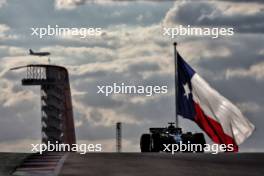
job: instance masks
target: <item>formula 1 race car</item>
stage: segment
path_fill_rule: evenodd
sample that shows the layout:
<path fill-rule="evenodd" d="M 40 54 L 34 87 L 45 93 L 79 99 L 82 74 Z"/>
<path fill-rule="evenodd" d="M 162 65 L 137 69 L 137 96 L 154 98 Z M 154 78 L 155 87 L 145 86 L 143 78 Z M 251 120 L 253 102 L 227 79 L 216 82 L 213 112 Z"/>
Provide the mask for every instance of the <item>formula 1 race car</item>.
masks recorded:
<path fill-rule="evenodd" d="M 203 134 L 204 133 L 191 133 L 193 132 L 182 133 L 182 132 L 181 128 L 176 128 L 175 123 L 169 123 L 169 126 L 165 128 L 150 128 L 150 134 L 144 134 L 141 136 L 140 143 L 141 152 L 157 152 L 164 151 L 165 145 L 172 144 L 200 144 L 201 147 L 197 149 L 194 151 L 190 149 L 184 151 L 187 152 L 204 152 L 204 144 L 206 144 L 205 138 Z"/>

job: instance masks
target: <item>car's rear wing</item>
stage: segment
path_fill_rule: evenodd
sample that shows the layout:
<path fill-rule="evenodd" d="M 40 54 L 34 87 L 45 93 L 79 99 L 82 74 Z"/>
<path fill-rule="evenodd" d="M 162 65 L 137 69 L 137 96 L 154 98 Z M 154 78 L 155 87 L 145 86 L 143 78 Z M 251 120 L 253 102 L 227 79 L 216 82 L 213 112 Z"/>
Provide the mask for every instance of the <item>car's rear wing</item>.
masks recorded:
<path fill-rule="evenodd" d="M 167 128 L 151 128 L 149 129 L 151 133 L 166 133 L 167 132 Z"/>

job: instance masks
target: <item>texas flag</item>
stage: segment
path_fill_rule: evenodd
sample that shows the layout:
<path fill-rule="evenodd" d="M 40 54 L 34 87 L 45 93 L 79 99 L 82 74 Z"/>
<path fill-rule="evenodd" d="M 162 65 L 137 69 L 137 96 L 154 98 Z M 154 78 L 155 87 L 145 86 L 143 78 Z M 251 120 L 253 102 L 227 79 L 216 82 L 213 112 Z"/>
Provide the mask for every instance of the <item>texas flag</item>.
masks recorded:
<path fill-rule="evenodd" d="M 242 143 L 247 138 L 251 135 L 254 130 L 254 126 L 248 119 L 244 117 L 240 110 L 226 98 L 224 97 L 214 89 L 201 77 L 184 61 L 182 57 L 178 53 L 178 96 L 177 100 L 178 104 L 178 114 L 197 123 L 201 129 L 205 131 L 210 138 L 216 143 L 221 144 L 234 144 L 234 151 L 238 151 L 238 145 Z"/>

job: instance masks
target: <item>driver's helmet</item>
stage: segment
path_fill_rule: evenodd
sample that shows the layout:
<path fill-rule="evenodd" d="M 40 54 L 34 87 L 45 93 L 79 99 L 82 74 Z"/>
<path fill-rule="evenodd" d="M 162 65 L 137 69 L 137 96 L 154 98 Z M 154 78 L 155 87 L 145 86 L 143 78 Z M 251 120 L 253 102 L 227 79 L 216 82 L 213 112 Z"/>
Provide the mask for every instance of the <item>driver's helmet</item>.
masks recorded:
<path fill-rule="evenodd" d="M 177 133 L 177 131 L 176 127 L 172 124 L 171 123 L 168 127 L 168 132 L 172 134 Z"/>

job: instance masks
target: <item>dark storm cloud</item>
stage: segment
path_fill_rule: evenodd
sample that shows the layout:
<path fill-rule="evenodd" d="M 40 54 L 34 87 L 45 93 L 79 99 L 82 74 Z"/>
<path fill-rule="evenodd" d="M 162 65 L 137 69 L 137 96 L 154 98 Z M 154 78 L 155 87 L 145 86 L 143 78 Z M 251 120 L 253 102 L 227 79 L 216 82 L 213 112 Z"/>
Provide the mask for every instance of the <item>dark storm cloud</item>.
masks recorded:
<path fill-rule="evenodd" d="M 263 46 L 259 44 L 262 43 L 264 39 L 264 35 L 256 36 L 253 35 L 249 36 L 242 36 L 234 38 L 231 40 L 211 41 L 207 41 L 209 44 L 208 50 L 210 50 L 210 46 L 219 45 L 221 45 L 227 48 L 231 51 L 230 55 L 218 57 L 214 56 L 215 57 L 204 57 L 200 59 L 198 65 L 202 68 L 210 70 L 211 72 L 220 73 L 225 70 L 227 69 L 246 68 L 250 67 L 252 65 L 259 63 L 263 61 L 263 54 L 260 54 L 260 51 L 263 50 Z"/>
<path fill-rule="evenodd" d="M 89 38 L 81 42 L 72 40 L 64 40 L 54 37 L 47 37 L 43 39 L 39 39 L 38 37 L 31 36 L 31 27 L 47 27 L 47 25 L 63 27 L 101 27 L 103 31 L 112 26 L 127 24 L 133 26 L 148 26 L 160 22 L 167 10 L 171 7 L 172 3 L 163 3 L 159 5 L 154 5 L 140 2 L 134 3 L 132 2 L 127 5 L 106 5 L 98 3 L 84 3 L 86 4 L 73 10 L 56 10 L 54 6 L 54 0 L 49 0 L 45 1 L 27 0 L 23 2 L 23 6 L 19 1 L 15 0 L 13 1 L 9 1 L 7 6 L 2 7 L 0 11 L 0 23 L 8 25 L 11 28 L 9 34 L 20 36 L 18 40 L 14 39 L 5 41 L 0 40 L 0 45 L 16 46 L 28 48 L 38 49 L 45 46 L 55 46 L 57 45 L 81 47 L 80 46 L 92 47 L 96 45 L 99 47 L 109 47 L 107 43 L 108 39 L 106 36 L 105 43 L 97 43 L 91 42 Z M 73 3 L 79 3 L 79 1 L 73 1 Z M 129 18 L 129 23 L 126 22 Z"/>
<path fill-rule="evenodd" d="M 208 3 L 203 1 L 199 2 L 188 2 L 176 5 L 174 10 L 169 13 L 165 22 L 178 23 L 186 25 L 197 26 L 206 26 L 215 27 L 220 26 L 218 27 L 224 26 L 233 27 L 235 32 L 246 33 L 263 33 L 264 29 L 264 10 L 262 9 L 251 14 L 247 14 L 242 12 L 232 14 L 228 14 L 224 13 L 226 11 L 219 9 L 218 4 L 212 3 Z"/>
<path fill-rule="evenodd" d="M 242 3 L 254 3 L 254 2 L 258 3 L 262 4 L 260 3 L 264 3 L 264 1 L 262 0 L 249 0 L 251 1 L 247 0 L 214 0 L 217 1 L 222 1 L 229 2 L 240 3 L 244 2 Z"/>
<path fill-rule="evenodd" d="M 123 103 L 122 101 L 114 100 L 109 97 L 104 96 L 106 95 L 101 94 L 97 94 L 98 89 L 97 88 L 95 92 L 93 92 L 83 95 L 82 95 L 78 98 L 76 95 L 76 100 L 86 103 L 84 104 L 89 107 L 109 108 L 113 109 L 119 107 L 123 105 Z"/>
<path fill-rule="evenodd" d="M 122 24 L 126 24 L 128 18 L 130 21 L 129 25 L 140 25 L 147 26 L 153 24 L 162 20 L 164 13 L 167 11 L 171 4 L 169 3 L 162 3 L 161 5 L 157 6 L 145 3 L 135 3 L 131 2 L 128 6 L 109 5 L 104 5 L 93 3 L 88 3 L 85 5 L 71 11 L 64 10 L 60 11 L 54 10 L 53 0 L 43 1 L 27 0 L 23 2 L 23 6 L 21 6 L 19 2 L 13 1 L 9 2 L 8 6 L 1 8 L 0 15 L 0 19 L 1 23 L 6 24 L 15 30 L 19 30 L 22 34 L 30 34 L 29 28 L 34 27 L 45 27 L 49 25 L 53 26 L 58 25 L 62 27 L 98 27 L 105 28 L 109 26 L 113 26 Z M 141 15 L 143 16 L 142 21 L 137 18 Z M 23 7 L 30 7 L 30 12 L 29 14 L 27 8 Z M 87 13 L 88 11 L 90 15 L 83 15 Z M 151 7 L 151 10 L 145 11 Z M 73 2 L 79 3 L 79 1 L 75 1 Z M 49 20 L 52 18 L 54 20 Z M 31 15 L 36 14 L 38 15 Z"/>
<path fill-rule="evenodd" d="M 131 64 L 129 67 L 128 72 L 136 73 L 140 72 L 149 71 L 157 71 L 161 68 L 160 67 L 157 63 L 150 63 L 144 62 L 146 63 L 141 63 Z"/>
<path fill-rule="evenodd" d="M 101 79 L 99 78 L 107 76 L 108 72 L 106 71 L 101 70 L 97 71 L 87 72 L 87 73 L 81 76 L 94 79 Z M 78 75 L 76 75 L 75 76 L 71 76 L 73 79 L 73 77 L 76 78 L 76 76 L 78 77 Z"/>

